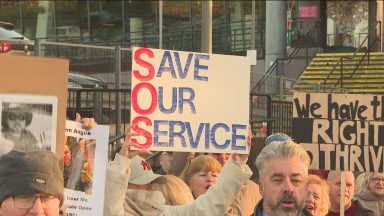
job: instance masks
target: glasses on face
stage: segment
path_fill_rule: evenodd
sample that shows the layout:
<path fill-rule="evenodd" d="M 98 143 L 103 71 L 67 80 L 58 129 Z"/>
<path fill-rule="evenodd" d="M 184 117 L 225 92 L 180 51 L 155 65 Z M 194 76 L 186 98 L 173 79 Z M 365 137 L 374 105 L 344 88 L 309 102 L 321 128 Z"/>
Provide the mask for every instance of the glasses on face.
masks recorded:
<path fill-rule="evenodd" d="M 16 208 L 23 209 L 28 209 L 32 208 L 35 203 L 37 198 L 39 198 L 42 204 L 43 208 L 48 209 L 50 209 L 59 208 L 60 204 L 60 199 L 57 197 L 49 195 L 28 195 L 26 196 L 12 196 L 12 197 L 14 200 L 14 205 Z"/>
<path fill-rule="evenodd" d="M 26 120 L 26 116 L 21 114 L 22 115 L 11 114 L 9 116 L 8 114 L 8 119 L 10 120 L 14 120 L 12 121 L 17 120 L 23 121 Z"/>
<path fill-rule="evenodd" d="M 384 178 L 376 177 L 372 178 L 371 177 L 371 181 L 376 184 L 378 184 L 381 180 L 384 184 Z"/>

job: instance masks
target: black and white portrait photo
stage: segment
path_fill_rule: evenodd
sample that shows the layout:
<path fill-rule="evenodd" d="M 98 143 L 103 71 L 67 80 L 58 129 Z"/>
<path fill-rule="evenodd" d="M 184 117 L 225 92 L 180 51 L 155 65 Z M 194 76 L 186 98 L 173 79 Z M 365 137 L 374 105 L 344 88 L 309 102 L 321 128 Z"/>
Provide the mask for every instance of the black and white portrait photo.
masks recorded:
<path fill-rule="evenodd" d="M 22 96 L 13 97 L 10 101 L 7 97 L 0 94 L 1 106 L 1 123 L 0 156 L 12 150 L 17 150 L 29 152 L 30 151 L 45 149 L 50 150 L 55 147 L 56 143 L 55 135 L 56 133 L 56 118 L 57 102 L 53 99 L 51 102 L 52 97 Z M 32 100 L 32 98 L 41 99 L 40 100 Z M 15 100 L 19 97 L 23 97 L 19 100 Z"/>

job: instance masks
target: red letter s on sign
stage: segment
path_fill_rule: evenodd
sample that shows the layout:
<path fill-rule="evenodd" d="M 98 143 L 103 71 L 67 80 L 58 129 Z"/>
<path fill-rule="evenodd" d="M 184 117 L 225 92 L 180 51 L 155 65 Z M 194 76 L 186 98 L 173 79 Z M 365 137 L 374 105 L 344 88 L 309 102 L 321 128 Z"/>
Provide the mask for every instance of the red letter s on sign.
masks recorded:
<path fill-rule="evenodd" d="M 133 74 L 138 80 L 143 81 L 147 81 L 151 80 L 154 76 L 155 72 L 155 70 L 152 64 L 141 59 L 141 55 L 144 54 L 145 54 L 150 58 L 154 58 L 154 54 L 153 53 L 150 49 L 146 48 L 139 48 L 134 54 L 134 59 L 137 64 L 143 67 L 148 69 L 148 73 L 149 74 L 145 75 L 140 74 L 139 70 L 133 70 Z"/>
<path fill-rule="evenodd" d="M 131 138 L 131 142 L 138 144 L 144 149 L 146 149 L 150 147 L 152 143 L 152 135 L 147 131 L 139 127 L 138 124 L 140 122 L 144 122 L 146 126 L 152 126 L 152 123 L 149 118 L 142 116 L 138 116 L 132 120 L 133 130 L 134 131 L 137 133 L 138 133 L 146 138 L 146 142 L 144 144 L 138 143 L 137 139 L 133 138 Z"/>

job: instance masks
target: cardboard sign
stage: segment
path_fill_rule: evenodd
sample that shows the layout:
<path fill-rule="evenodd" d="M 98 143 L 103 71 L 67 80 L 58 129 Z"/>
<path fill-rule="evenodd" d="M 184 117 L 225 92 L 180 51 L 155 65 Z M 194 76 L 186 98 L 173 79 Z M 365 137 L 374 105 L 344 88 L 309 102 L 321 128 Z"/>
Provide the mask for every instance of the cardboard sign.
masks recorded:
<path fill-rule="evenodd" d="M 53 121 L 52 127 L 55 131 L 50 134 L 51 138 L 49 141 L 55 142 L 55 144 L 50 143 L 45 145 L 56 145 L 56 148 L 51 148 L 55 152 L 59 159 L 62 159 L 63 151 L 64 130 L 66 117 L 67 95 L 67 89 L 69 61 L 65 59 L 45 58 L 40 57 L 24 56 L 0 55 L 1 74 L 0 85 L 0 94 L 22 95 L 23 99 L 15 102 L 21 103 L 26 102 L 32 107 L 36 107 L 40 102 L 46 102 L 33 98 L 40 96 L 51 98 L 57 98 L 57 104 L 54 105 L 57 107 L 57 113 L 52 113 L 51 117 Z M 46 104 L 49 108 L 49 104 L 53 105 L 52 100 L 48 99 L 50 102 Z M 35 120 L 34 124 L 44 124 L 44 121 L 40 123 Z"/>
<path fill-rule="evenodd" d="M 319 93 L 295 93 L 293 104 L 293 139 L 304 146 L 312 160 L 311 168 L 315 169 L 336 170 L 345 170 L 365 172 L 384 172 L 384 156 L 383 158 L 384 135 L 384 96 L 374 95 L 341 94 Z"/>
<path fill-rule="evenodd" d="M 106 168 L 106 165 L 108 161 L 108 146 L 109 126 L 96 125 L 89 131 L 82 129 L 80 124 L 73 121 L 66 121 L 66 141 L 64 144 L 64 191 L 65 195 L 64 200 L 66 215 L 76 215 L 87 216 L 102 215 L 104 202 L 104 195 Z"/>
<path fill-rule="evenodd" d="M 133 138 L 132 142 L 139 143 L 141 147 L 157 151 L 181 151 L 188 152 L 192 151 L 203 152 L 237 152 L 241 153 L 246 151 L 246 137 L 248 133 L 249 115 L 250 61 L 245 57 L 163 50 L 144 48 L 133 48 L 133 60 L 131 115 L 132 123 L 135 131 L 142 135 L 137 138 Z"/>

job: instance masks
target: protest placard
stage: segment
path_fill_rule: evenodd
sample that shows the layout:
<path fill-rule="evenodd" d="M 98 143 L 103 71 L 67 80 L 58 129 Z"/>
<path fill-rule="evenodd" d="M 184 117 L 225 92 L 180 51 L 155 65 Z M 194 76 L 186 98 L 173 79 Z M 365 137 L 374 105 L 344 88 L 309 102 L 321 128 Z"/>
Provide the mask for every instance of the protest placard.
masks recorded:
<path fill-rule="evenodd" d="M 14 107 L 16 102 L 25 107 L 31 107 L 33 112 L 33 116 L 39 118 L 33 118 L 30 127 L 33 128 L 43 127 L 49 117 L 54 125 L 49 124 L 54 131 L 43 133 L 35 131 L 37 138 L 47 141 L 44 145 L 52 146 L 52 149 L 60 160 L 62 159 L 63 147 L 62 143 L 64 139 L 67 99 L 67 87 L 69 62 L 67 59 L 45 58 L 41 57 L 23 56 L 0 55 L 0 63 L 2 73 L 0 81 L 0 94 L 8 94 L 16 96 L 21 95 L 22 100 L 14 101 L 10 104 L 4 104 L 4 107 L 9 106 Z M 56 107 L 51 113 L 50 108 Z M 56 98 L 54 103 L 50 98 Z M 48 102 L 44 98 L 44 97 L 48 98 Z M 49 142 L 57 142 L 55 143 L 47 143 Z M 42 128 L 47 131 L 47 128 Z"/>
<path fill-rule="evenodd" d="M 142 135 L 137 138 L 133 138 L 132 141 L 141 145 L 141 147 L 157 151 L 174 151 L 223 152 L 237 152 L 241 153 L 246 151 L 246 137 L 248 133 L 249 115 L 250 60 L 246 57 L 175 51 L 144 48 L 133 48 L 132 83 L 131 122 L 135 131 Z"/>
<path fill-rule="evenodd" d="M 51 150 L 55 152 L 56 146 L 56 131 L 57 109 L 57 97 L 51 96 L 22 95 L 20 94 L 0 94 L 0 115 L 2 126 L 0 140 L 0 156 L 7 153 L 12 150 L 30 151 L 41 150 Z"/>
<path fill-rule="evenodd" d="M 345 170 L 365 172 L 383 172 L 384 156 L 383 152 L 384 140 L 384 96 L 372 95 L 344 94 L 318 93 L 295 93 L 293 104 L 293 131 L 292 138 L 297 142 L 304 146 L 312 160 L 311 168 L 315 169 L 336 170 Z"/>
<path fill-rule="evenodd" d="M 65 192 L 64 202 L 67 215 L 89 216 L 102 215 L 103 212 L 106 166 L 108 159 L 108 146 L 109 126 L 96 125 L 89 131 L 82 128 L 81 124 L 73 121 L 67 121 L 66 124 L 65 140 L 64 145 L 64 182 Z"/>

